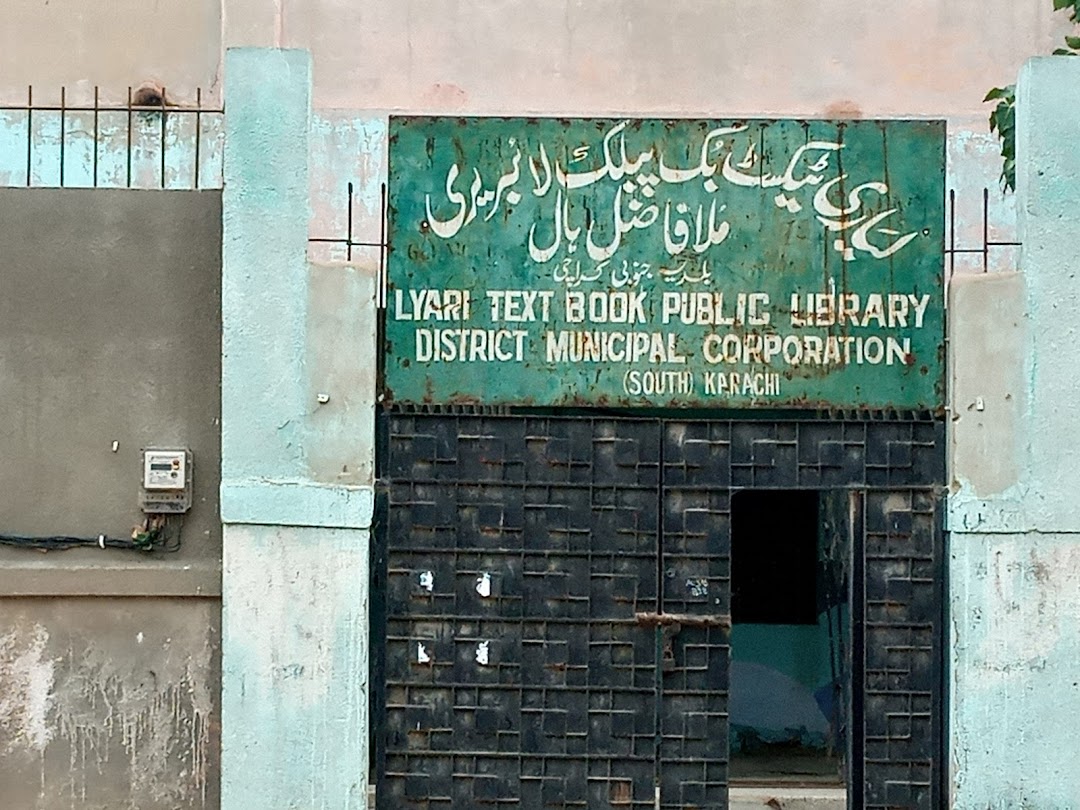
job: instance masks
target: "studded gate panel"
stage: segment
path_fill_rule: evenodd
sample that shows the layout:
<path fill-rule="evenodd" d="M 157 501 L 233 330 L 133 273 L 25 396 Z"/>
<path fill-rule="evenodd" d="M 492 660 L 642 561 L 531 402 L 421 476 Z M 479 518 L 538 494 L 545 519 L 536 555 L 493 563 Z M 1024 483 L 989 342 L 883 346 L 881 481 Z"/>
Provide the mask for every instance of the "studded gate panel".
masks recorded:
<path fill-rule="evenodd" d="M 387 567 L 385 773 L 377 791 L 380 808 L 471 808 L 489 806 L 551 808 L 654 807 L 657 647 L 653 629 L 636 622 L 635 614 L 657 611 L 658 433 L 655 422 L 614 421 L 444 419 L 398 416 L 393 420 L 388 471 L 391 480 Z"/>
<path fill-rule="evenodd" d="M 863 695 L 859 759 L 864 765 L 863 796 L 865 810 L 888 810 L 899 807 L 932 810 L 942 806 L 942 704 L 944 691 L 942 657 L 942 546 L 940 505 L 933 492 L 915 491 L 869 491 L 865 498 L 862 591 L 854 617 L 863 624 L 861 660 Z"/>
<path fill-rule="evenodd" d="M 750 422 L 396 414 L 389 417 L 383 476 L 390 490 L 387 526 L 380 534 L 373 593 L 385 596 L 374 677 L 384 688 L 374 716 L 379 735 L 378 807 L 389 808 L 656 808 L 671 810 L 720 810 L 727 807 L 729 631 L 722 620 L 730 611 L 730 493 L 742 488 L 850 489 L 861 506 L 863 529 L 855 545 L 852 638 L 854 692 L 850 808 L 937 808 L 942 777 L 941 672 L 942 543 L 936 489 L 944 479 L 943 428 L 935 422 Z"/>

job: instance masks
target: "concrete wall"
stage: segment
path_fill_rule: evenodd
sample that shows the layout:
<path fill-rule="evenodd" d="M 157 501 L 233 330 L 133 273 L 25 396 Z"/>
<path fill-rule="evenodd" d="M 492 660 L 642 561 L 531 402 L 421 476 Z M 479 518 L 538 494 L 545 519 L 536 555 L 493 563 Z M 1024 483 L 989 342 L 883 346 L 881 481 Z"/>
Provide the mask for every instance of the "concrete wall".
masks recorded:
<path fill-rule="evenodd" d="M 209 109 L 197 117 L 194 113 L 146 111 L 129 115 L 121 106 L 98 112 L 96 130 L 94 113 L 34 109 L 0 110 L 0 187 L 121 188 L 187 190 L 196 189 L 220 189 L 223 134 L 223 113 Z"/>
<path fill-rule="evenodd" d="M 138 508 L 142 446 L 190 446 L 195 460 L 193 507 L 185 519 L 181 551 L 160 557 L 82 550 L 47 555 L 0 547 L 0 593 L 25 595 L 69 591 L 94 593 L 105 586 L 118 593 L 216 593 L 219 587 L 220 523 L 218 519 L 220 344 L 220 192 L 185 193 L 0 189 L 0 412 L 6 415 L 0 426 L 0 534 L 128 535 L 143 515 Z M 108 573 L 111 585 L 85 581 L 86 569 Z"/>
<path fill-rule="evenodd" d="M 706 0 L 589 2 L 558 0 L 551 2 L 460 0 L 433 5 L 419 0 L 354 4 L 348 0 L 168 0 L 150 5 L 130 0 L 101 2 L 9 0 L 0 44 L 3 101 L 22 100 L 30 83 L 43 95 L 66 85 L 83 88 L 97 84 L 117 99 L 132 85 L 153 78 L 187 101 L 194 87 L 221 90 L 223 48 L 243 46 L 308 48 L 318 69 L 313 88 L 315 107 L 477 113 L 678 113 L 718 115 L 983 115 L 980 101 L 988 84 L 1009 82 L 1027 55 L 1051 50 L 1064 23 L 1048 0 L 917 0 L 888 4 L 849 0 L 740 0 L 719 4 Z"/>
<path fill-rule="evenodd" d="M 0 786 L 4 808 L 23 810 L 190 810 L 218 807 L 220 602 L 216 599 L 107 597 L 99 594 L 92 597 L 2 598 L 0 604 L 5 623 L 0 635 Z"/>
<path fill-rule="evenodd" d="M 187 445 L 195 454 L 193 502 L 176 554 L 80 549 L 49 553 L 0 546 L 0 789 L 5 806 L 24 808 L 212 808 L 218 805 L 219 614 L 221 531 L 218 513 L 220 345 L 220 193 L 2 189 L 0 193 L 0 474 L 0 534 L 126 536 L 143 517 L 138 507 L 142 446 Z"/>
<path fill-rule="evenodd" d="M 357 238 L 372 242 L 378 235 L 378 183 L 384 178 L 380 162 L 351 178 L 357 154 L 345 145 L 384 130 L 386 112 L 490 114 L 871 117 L 922 116 L 948 118 L 950 187 L 958 189 L 958 241 L 963 245 L 982 245 L 982 188 L 990 188 L 990 238 L 1010 241 L 1016 226 L 1011 200 L 998 193 L 997 143 L 988 134 L 983 96 L 990 86 L 1010 83 L 1027 56 L 1050 52 L 1070 26 L 1049 0 L 911 0 L 901 3 L 869 3 L 864 0 L 729 0 L 557 2 L 457 0 L 435 4 L 413 0 L 356 3 L 345 0 L 167 0 L 158 3 L 10 0 L 0 38 L 0 103 L 24 103 L 29 83 L 39 103 L 59 103 L 59 86 L 68 85 L 69 104 L 89 101 L 95 83 L 109 102 L 126 98 L 127 87 L 151 80 L 163 85 L 176 102 L 191 104 L 200 85 L 209 104 L 221 100 L 224 49 L 239 46 L 308 48 L 314 59 L 313 105 L 341 136 L 326 136 L 327 152 L 314 139 L 312 233 L 319 236 L 344 234 L 345 197 L 330 190 L 342 178 L 357 180 Z M 1015 251 L 1000 248 L 991 254 L 992 269 L 1015 269 Z M 961 255 L 958 270 L 982 270 L 982 257 Z M 0 116 L 0 180 L 5 127 Z M 22 119 L 13 113 L 10 126 L 18 134 Z"/>
<path fill-rule="evenodd" d="M 1080 65 L 1067 58 L 1040 58 L 1027 64 L 1020 78 L 1018 101 L 1018 197 L 1022 241 L 1021 273 L 997 278 L 977 278 L 953 287 L 953 491 L 949 502 L 953 651 L 951 695 L 954 806 L 963 810 L 1072 807 L 1080 793 L 1080 774 L 1074 766 L 1080 731 L 1072 719 L 1080 713 L 1080 683 L 1075 662 L 1080 658 L 1080 513 L 1075 496 L 1080 480 L 1073 450 L 1076 348 L 1080 325 L 1080 295 L 1076 284 L 1078 227 L 1074 213 L 1080 203 L 1076 185 L 1080 164 L 1074 137 L 1080 129 Z"/>
<path fill-rule="evenodd" d="M 151 80 L 163 85 L 178 100 L 193 100 L 198 87 L 211 88 L 218 83 L 221 58 L 222 5 L 220 0 L 179 0 L 149 4 L 139 0 L 105 0 L 89 3 L 78 0 L 7 0 L 4 5 L 4 23 L 0 30 L 0 73 L 4 78 L 0 103 L 25 102 L 28 85 L 34 85 L 41 102 L 58 103 L 60 85 L 69 86 L 69 103 L 92 102 L 94 85 L 100 85 L 102 102 L 126 99 L 127 87 Z"/>

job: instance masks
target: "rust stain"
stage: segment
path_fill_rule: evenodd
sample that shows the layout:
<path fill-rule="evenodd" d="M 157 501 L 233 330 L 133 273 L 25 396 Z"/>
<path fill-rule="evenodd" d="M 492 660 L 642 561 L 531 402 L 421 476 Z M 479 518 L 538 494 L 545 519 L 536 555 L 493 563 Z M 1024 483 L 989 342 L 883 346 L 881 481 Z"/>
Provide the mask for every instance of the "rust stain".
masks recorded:
<path fill-rule="evenodd" d="M 832 102 L 824 108 L 823 113 L 826 118 L 833 119 L 837 119 L 858 120 L 863 118 L 863 112 L 860 106 L 854 101 L 847 99 Z"/>

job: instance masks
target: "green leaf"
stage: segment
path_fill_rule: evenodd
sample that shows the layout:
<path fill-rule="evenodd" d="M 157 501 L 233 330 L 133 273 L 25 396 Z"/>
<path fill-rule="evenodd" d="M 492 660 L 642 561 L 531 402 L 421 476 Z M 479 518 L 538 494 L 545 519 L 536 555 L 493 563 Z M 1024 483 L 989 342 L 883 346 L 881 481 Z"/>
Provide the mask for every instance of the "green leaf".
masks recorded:
<path fill-rule="evenodd" d="M 1077 22 L 1080 15 L 1080 0 L 1053 0 L 1053 7 L 1056 12 L 1065 9 L 1069 9 L 1069 17 L 1073 22 Z"/>
<path fill-rule="evenodd" d="M 1066 45 L 1070 48 L 1074 50 L 1080 50 L 1080 36 L 1066 36 L 1065 39 Z"/>
<path fill-rule="evenodd" d="M 1011 86 L 994 88 L 989 91 L 983 100 L 985 103 L 993 100 L 1003 99 L 1008 97 L 1014 93 L 1015 87 L 1011 85 Z"/>
<path fill-rule="evenodd" d="M 1003 187 L 1010 191 L 1015 190 L 1016 103 L 1015 85 L 1002 88 L 994 88 L 988 92 L 985 100 L 997 102 L 989 117 L 989 126 L 991 131 L 997 134 L 1001 142 L 1001 150 L 1002 166 L 1001 179 Z M 1080 4 L 1080 0 L 1074 1 Z"/>
<path fill-rule="evenodd" d="M 1015 191 L 1016 179 L 1016 168 L 1014 160 L 1006 160 L 1003 167 L 1002 176 L 1006 188 L 1010 191 Z"/>
<path fill-rule="evenodd" d="M 1052 55 L 1059 56 L 1075 56 L 1078 54 L 1068 49 L 1060 48 L 1054 50 Z"/>

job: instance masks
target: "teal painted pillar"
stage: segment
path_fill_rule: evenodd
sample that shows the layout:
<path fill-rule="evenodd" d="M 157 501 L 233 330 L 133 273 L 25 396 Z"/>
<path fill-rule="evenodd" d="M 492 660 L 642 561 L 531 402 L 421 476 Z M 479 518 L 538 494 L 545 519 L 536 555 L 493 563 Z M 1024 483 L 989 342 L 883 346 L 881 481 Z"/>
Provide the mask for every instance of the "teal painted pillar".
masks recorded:
<path fill-rule="evenodd" d="M 1077 366 L 1080 362 L 1080 253 L 1080 182 L 1080 60 L 1050 57 L 1031 60 L 1023 69 L 1018 86 L 1018 207 L 1021 247 L 1020 275 L 965 282 L 952 290 L 962 308 L 952 308 L 954 348 L 967 337 L 968 362 L 955 367 L 953 498 L 949 501 L 953 647 L 951 701 L 953 806 L 965 810 L 1006 810 L 1075 807 L 1080 799 L 1080 770 L 1076 766 L 1080 732 L 1080 594 L 1080 464 L 1076 459 Z"/>
<path fill-rule="evenodd" d="M 1021 242 L 1021 264 L 1027 292 L 1029 398 L 1027 404 L 1032 483 L 1027 505 L 1033 527 L 1043 532 L 1080 533 L 1080 498 L 1076 497 L 1080 480 L 1075 443 L 1076 430 L 1078 340 L 1080 333 L 1080 252 L 1080 148 L 1080 67 L 1067 57 L 1047 57 L 1030 60 L 1023 69 L 1018 84 L 1017 143 L 1020 155 L 1017 167 L 1018 231 Z"/>
<path fill-rule="evenodd" d="M 225 95 L 227 106 L 223 204 L 222 520 L 224 524 L 222 655 L 222 810 L 359 810 L 367 805 L 368 561 L 372 503 L 375 324 L 375 269 L 352 265 L 311 265 L 306 258 L 309 217 L 308 137 L 310 117 L 311 60 L 305 51 L 242 49 L 227 52 Z"/>

